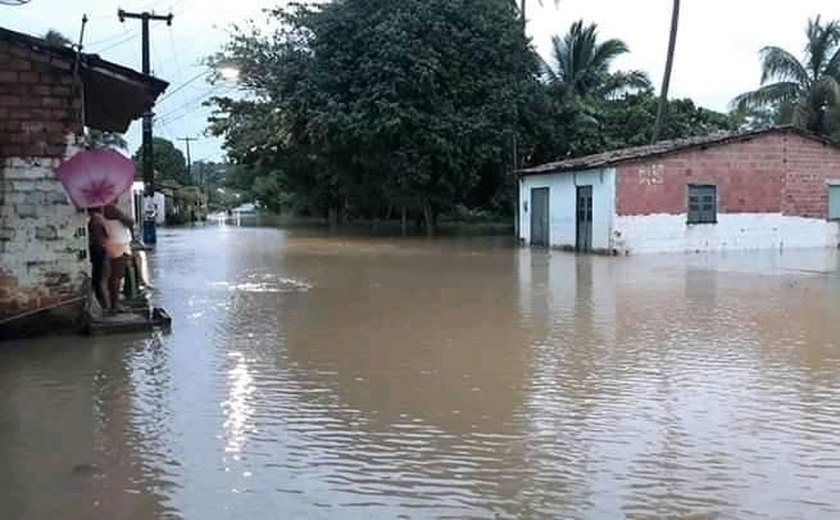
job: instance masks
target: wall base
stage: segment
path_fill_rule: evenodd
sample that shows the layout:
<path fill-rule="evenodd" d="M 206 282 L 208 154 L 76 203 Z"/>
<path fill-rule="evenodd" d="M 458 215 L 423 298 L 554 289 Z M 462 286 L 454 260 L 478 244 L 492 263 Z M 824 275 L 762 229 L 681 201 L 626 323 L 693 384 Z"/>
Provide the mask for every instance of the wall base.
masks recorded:
<path fill-rule="evenodd" d="M 717 224 L 687 224 L 687 214 L 673 215 L 664 214 L 629 216 L 616 216 L 614 230 L 615 248 L 626 254 L 646 253 L 695 252 L 738 250 L 798 249 L 805 248 L 836 248 L 840 242 L 840 227 L 837 222 L 819 219 L 788 216 L 776 213 L 745 213 L 741 214 L 719 214 Z"/>

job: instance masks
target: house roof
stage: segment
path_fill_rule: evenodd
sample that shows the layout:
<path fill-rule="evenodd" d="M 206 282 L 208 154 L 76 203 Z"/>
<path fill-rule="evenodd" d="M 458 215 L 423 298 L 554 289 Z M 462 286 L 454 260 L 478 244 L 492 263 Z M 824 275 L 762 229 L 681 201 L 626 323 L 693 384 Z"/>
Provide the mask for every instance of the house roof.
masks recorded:
<path fill-rule="evenodd" d="M 663 141 L 650 145 L 627 148 L 581 157 L 552 162 L 518 170 L 519 176 L 524 176 L 585 170 L 615 165 L 683 151 L 698 148 L 702 149 L 729 143 L 749 140 L 759 136 L 778 133 L 793 133 L 834 146 L 838 145 L 827 139 L 812 133 L 790 125 L 773 127 L 757 130 L 717 134 L 673 140 Z"/>
<path fill-rule="evenodd" d="M 156 99 L 168 86 L 168 82 L 106 60 L 94 54 L 79 53 L 71 47 L 51 45 L 46 40 L 0 27 L 0 41 L 9 41 L 51 57 L 64 63 L 74 65 L 78 59 L 80 76 L 84 87 L 85 111 L 85 125 L 104 131 L 125 132 L 131 122 L 153 106 Z"/>

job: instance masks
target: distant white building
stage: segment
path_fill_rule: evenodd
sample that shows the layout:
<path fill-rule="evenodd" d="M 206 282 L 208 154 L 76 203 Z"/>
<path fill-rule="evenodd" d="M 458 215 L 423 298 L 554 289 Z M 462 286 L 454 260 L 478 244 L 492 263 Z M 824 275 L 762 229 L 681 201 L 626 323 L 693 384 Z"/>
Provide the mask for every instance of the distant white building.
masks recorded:
<path fill-rule="evenodd" d="M 123 204 L 123 199 L 119 200 L 123 210 L 129 212 L 134 218 L 138 225 L 144 220 L 144 183 L 140 181 L 135 181 L 130 192 L 130 196 L 126 197 L 127 201 Z M 156 215 L 155 220 L 157 225 L 165 225 L 165 211 L 166 203 L 164 194 L 160 192 L 156 191 L 153 198 L 153 203 L 156 208 Z"/>

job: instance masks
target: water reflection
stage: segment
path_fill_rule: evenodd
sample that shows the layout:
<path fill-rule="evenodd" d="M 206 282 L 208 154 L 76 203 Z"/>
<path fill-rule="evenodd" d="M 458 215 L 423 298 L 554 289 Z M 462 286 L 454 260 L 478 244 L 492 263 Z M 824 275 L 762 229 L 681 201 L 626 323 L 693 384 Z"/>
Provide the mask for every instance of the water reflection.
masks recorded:
<path fill-rule="evenodd" d="M 9 464 L 0 472 L 0 500 L 16 518 L 41 518 L 67 511 L 78 517 L 268 518 L 397 517 L 754 517 L 837 517 L 840 494 L 840 445 L 834 435 L 840 425 L 840 328 L 836 253 L 602 258 L 514 248 L 497 239 L 370 239 L 262 229 L 210 227 L 162 233 L 152 265 L 160 290 L 156 297 L 175 317 L 175 332 L 167 337 L 27 343 L 0 348 L 0 455 Z"/>
<path fill-rule="evenodd" d="M 239 352 L 233 352 L 228 355 L 234 364 L 229 373 L 230 386 L 228 399 L 221 404 L 226 416 L 224 424 L 227 440 L 225 451 L 236 453 L 241 452 L 248 433 L 248 419 L 253 413 L 253 408 L 247 400 L 254 390 L 253 380 L 248 371 L 248 365 L 243 354 Z"/>

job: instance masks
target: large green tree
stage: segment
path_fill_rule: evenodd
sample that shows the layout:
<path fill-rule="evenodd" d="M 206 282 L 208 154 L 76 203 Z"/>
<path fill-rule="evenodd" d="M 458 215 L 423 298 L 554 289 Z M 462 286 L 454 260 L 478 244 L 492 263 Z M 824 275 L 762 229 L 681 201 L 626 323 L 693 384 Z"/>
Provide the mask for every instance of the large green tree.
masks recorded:
<path fill-rule="evenodd" d="M 818 16 L 808 22 L 806 33 L 807 39 L 803 60 L 799 60 L 793 53 L 776 46 L 765 46 L 760 53 L 762 69 L 761 88 L 741 94 L 733 100 L 733 106 L 744 113 L 769 109 L 776 113 L 775 121 L 792 124 L 817 133 L 838 137 L 838 123 L 840 95 L 840 24 L 836 21 L 825 23 Z"/>
<path fill-rule="evenodd" d="M 182 152 L 176 148 L 172 142 L 162 137 L 153 137 L 152 146 L 153 144 L 153 166 L 155 173 L 155 177 L 157 181 L 172 182 L 182 185 L 191 185 L 192 181 L 187 174 L 186 161 Z M 142 179 L 143 150 L 141 145 L 135 153 L 133 157 L 136 165 L 136 178 Z"/>
<path fill-rule="evenodd" d="M 224 137 L 229 156 L 272 175 L 271 189 L 290 191 L 304 198 L 312 211 L 341 216 L 382 216 L 410 212 L 423 217 L 427 230 L 432 231 L 439 213 L 469 200 L 476 189 L 488 190 L 485 179 L 492 178 L 500 191 L 511 164 L 511 138 L 520 123 L 517 107 L 527 102 L 528 85 L 537 82 L 537 61 L 518 22 L 518 12 L 511 0 L 337 0 L 314 7 L 297 6 L 272 12 L 279 27 L 268 34 L 255 30 L 237 35 L 220 58 L 238 63 L 241 70 L 241 84 L 253 94 L 245 101 L 217 100 L 212 129 Z"/>

